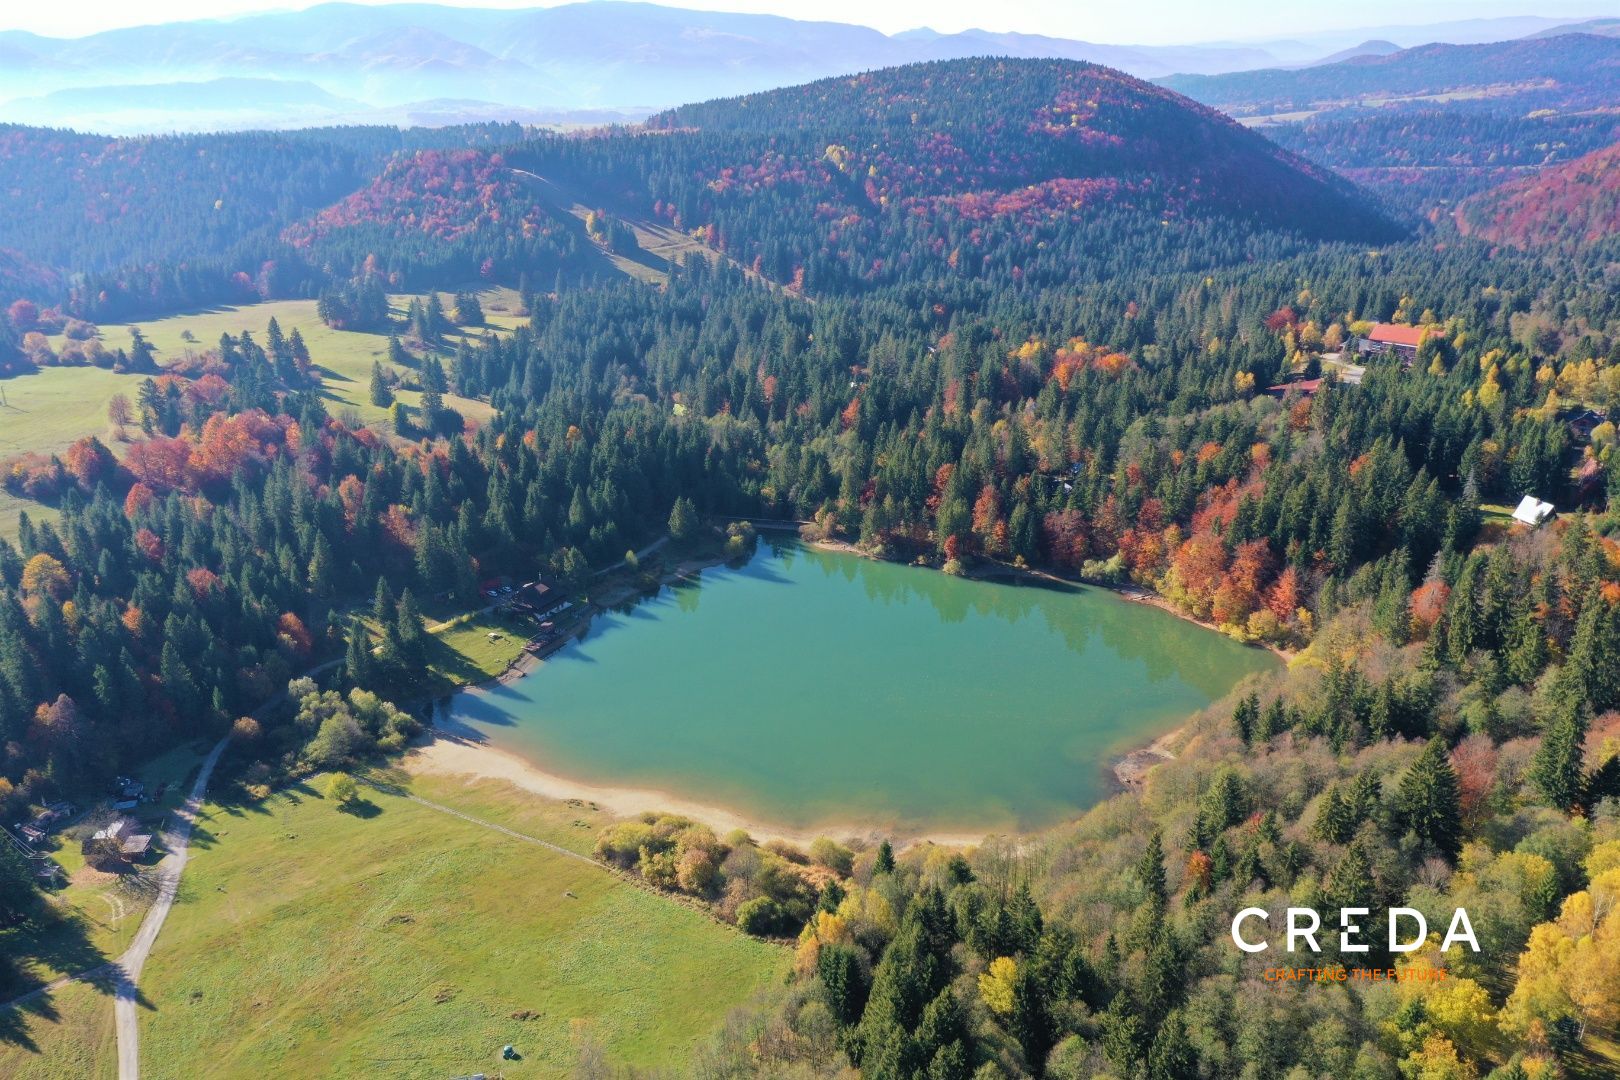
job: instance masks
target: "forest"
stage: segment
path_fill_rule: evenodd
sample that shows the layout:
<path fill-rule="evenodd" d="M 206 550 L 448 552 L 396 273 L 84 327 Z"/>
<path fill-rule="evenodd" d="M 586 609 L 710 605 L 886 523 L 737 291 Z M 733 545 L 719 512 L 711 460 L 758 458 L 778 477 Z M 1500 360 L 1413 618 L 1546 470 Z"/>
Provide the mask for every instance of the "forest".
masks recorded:
<path fill-rule="evenodd" d="M 1414 1080 L 1604 1076 L 1620 1049 L 1620 526 L 1614 421 L 1620 402 L 1620 302 L 1601 248 L 1501 247 L 1398 211 L 1202 107 L 1090 64 L 958 60 L 674 110 L 642 130 L 520 137 L 501 147 L 405 147 L 364 187 L 305 214 L 263 207 L 243 234 L 267 255 L 290 248 L 334 320 L 351 312 L 425 357 L 439 312 L 392 323 L 376 297 L 426 279 L 522 281 L 527 324 L 431 361 L 434 389 L 490 402 L 493 419 L 473 424 L 429 401 L 418 424 L 378 432 L 329 413 L 298 344 L 273 325 L 208 346 L 199 369 L 151 371 L 125 421 L 141 431 L 121 453 L 90 433 L 61 455 L 24 455 L 0 465 L 0 484 L 59 510 L 0 543 L 0 806 L 6 813 L 114 775 L 128 762 L 187 735 L 239 733 L 233 767 L 258 786 L 392 752 L 416 731 L 408 714 L 425 598 L 471 598 L 489 575 L 544 573 L 567 585 L 681 522 L 741 514 L 811 521 L 807 532 L 956 574 L 997 563 L 1147 590 L 1224 633 L 1298 654 L 1290 668 L 1194 720 L 1178 758 L 1075 823 L 1016 845 L 989 841 L 966 856 L 920 846 L 770 850 L 663 817 L 602 836 L 598 857 L 760 934 L 794 940 L 797 973 L 781 1000 L 733 1023 L 702 1053 L 694 1074 L 894 1078 L 1346 1076 Z M 1233 911 L 1291 905 L 1422 909 L 1434 928 L 1466 904 L 1482 937 L 1479 955 L 1423 949 L 1398 963 L 1447 973 L 1439 991 L 1397 983 L 1277 989 L 1225 937 Z M 714 254 L 672 266 L 666 284 L 567 274 L 570 249 L 500 171 L 508 163 L 591 190 L 606 208 L 695 234 Z M 10 309 L 5 347 L 21 351 L 30 318 L 94 320 L 99 302 L 45 291 Z M 1344 353 L 1382 322 L 1426 330 L 1413 361 Z M 1505 512 L 1528 494 L 1556 504 L 1559 520 L 1532 531 Z M 325 685 L 297 683 L 289 705 L 249 718 L 311 666 L 342 660 Z M 1348 967 L 1395 966 L 1391 955 L 1330 954 Z"/>

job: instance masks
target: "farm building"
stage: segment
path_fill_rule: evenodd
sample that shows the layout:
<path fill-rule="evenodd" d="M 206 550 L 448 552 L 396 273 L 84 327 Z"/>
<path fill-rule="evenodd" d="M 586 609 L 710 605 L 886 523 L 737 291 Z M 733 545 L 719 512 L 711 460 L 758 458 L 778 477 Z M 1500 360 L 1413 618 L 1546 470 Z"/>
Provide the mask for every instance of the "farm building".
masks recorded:
<path fill-rule="evenodd" d="M 1541 501 L 1532 495 L 1525 495 L 1512 514 L 1513 520 L 1532 527 L 1537 527 L 1550 518 L 1554 512 L 1553 504 Z"/>
<path fill-rule="evenodd" d="M 1428 332 L 1428 328 L 1386 323 L 1379 323 L 1374 325 L 1367 335 L 1357 341 L 1357 351 L 1364 355 L 1382 355 L 1395 354 L 1408 363 L 1415 359 L 1418 349 Z"/>
<path fill-rule="evenodd" d="M 126 862 L 139 858 L 149 851 L 153 838 L 149 833 L 142 832 L 137 822 L 127 817 L 117 817 L 84 842 L 84 853 L 89 861 L 100 855 L 105 862 L 106 857 L 113 855 Z"/>
<path fill-rule="evenodd" d="M 1605 414 L 1587 408 L 1569 420 L 1569 428 L 1573 437 L 1578 440 L 1589 440 L 1595 429 L 1607 421 Z"/>
<path fill-rule="evenodd" d="M 1282 398 L 1292 391 L 1307 397 L 1314 396 L 1321 388 L 1323 380 L 1319 379 L 1302 379 L 1290 382 L 1286 382 L 1267 387 L 1265 393 L 1273 397 Z"/>

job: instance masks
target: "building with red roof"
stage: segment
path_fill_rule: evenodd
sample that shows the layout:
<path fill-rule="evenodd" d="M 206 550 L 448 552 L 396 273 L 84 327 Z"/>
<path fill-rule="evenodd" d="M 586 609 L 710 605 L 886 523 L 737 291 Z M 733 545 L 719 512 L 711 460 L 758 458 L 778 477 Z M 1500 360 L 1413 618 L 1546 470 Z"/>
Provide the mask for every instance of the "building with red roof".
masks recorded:
<path fill-rule="evenodd" d="M 1418 349 L 1431 328 L 1388 323 L 1379 323 L 1374 325 L 1367 335 L 1357 342 L 1357 351 L 1362 354 L 1384 355 L 1394 353 L 1408 363 L 1415 358 Z"/>

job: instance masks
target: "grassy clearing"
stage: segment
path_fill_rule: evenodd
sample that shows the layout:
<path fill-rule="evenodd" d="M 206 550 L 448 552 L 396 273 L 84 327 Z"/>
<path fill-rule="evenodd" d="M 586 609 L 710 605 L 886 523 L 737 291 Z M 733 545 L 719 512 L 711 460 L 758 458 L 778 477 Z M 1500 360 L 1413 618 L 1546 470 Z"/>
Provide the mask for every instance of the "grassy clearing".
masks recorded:
<path fill-rule="evenodd" d="M 484 682 L 505 672 L 520 655 L 534 624 L 494 611 L 466 612 L 455 605 L 436 602 L 424 623 L 426 630 L 425 646 L 426 684 L 421 690 L 426 696 L 434 697 Z M 369 632 L 374 643 L 382 642 L 379 628 L 366 606 L 352 609 Z"/>
<path fill-rule="evenodd" d="M 281 300 L 237 307 L 218 308 L 132 323 L 101 326 L 101 337 L 108 348 L 128 347 L 131 327 L 137 325 L 156 348 L 160 365 L 215 346 L 223 334 L 239 335 L 249 330 L 262 345 L 269 320 L 275 318 L 285 335 L 297 328 L 308 346 L 313 362 L 321 369 L 330 408 L 337 412 L 352 407 L 366 424 L 378 424 L 386 418 L 386 410 L 369 403 L 369 385 L 372 363 L 380 360 L 385 367 L 404 374 L 404 370 L 387 362 L 387 335 L 330 329 L 318 319 L 315 300 Z M 523 321 L 517 313 L 520 301 L 513 289 L 483 289 L 480 294 L 490 332 L 508 332 Z M 447 394 L 446 404 L 477 420 L 489 417 L 489 408 L 482 403 Z M 458 330 L 448 334 L 440 355 L 450 356 L 461 339 L 477 340 L 484 331 L 466 332 Z M 402 320 L 414 293 L 390 297 L 394 316 Z M 415 391 L 401 391 L 400 399 L 415 407 L 420 397 Z M 100 399 L 100 417 L 92 432 L 105 427 L 105 398 Z M 452 308 L 453 294 L 439 293 L 448 311 Z M 98 369 L 50 369 L 81 373 Z M 110 376 L 114 378 L 140 380 L 132 376 Z"/>
<path fill-rule="evenodd" d="M 392 795 L 369 790 L 360 814 L 342 813 L 320 795 L 325 780 L 319 779 L 253 807 L 208 807 L 199 827 L 182 893 L 142 978 L 152 1008 L 142 1016 L 143 1066 L 151 1076 L 252 1075 L 439 1077 L 500 1069 L 507 1077 L 560 1075 L 571 1069 L 580 1037 L 596 1039 L 617 1061 L 673 1065 L 755 989 L 779 981 L 789 959 L 783 950 L 745 937 L 690 908 L 650 894 L 599 869 Z M 505 786 L 415 782 L 422 794 L 580 851 L 592 842 L 593 832 L 574 823 L 590 810 L 531 798 Z M 524 1060 L 499 1063 L 499 1048 L 515 1044 Z"/>
<path fill-rule="evenodd" d="M 0 537 L 15 539 L 19 532 L 21 515 L 26 512 L 33 523 L 50 522 L 54 523 L 60 519 L 60 511 L 54 507 L 48 506 L 15 496 L 5 490 L 0 490 Z"/>
<path fill-rule="evenodd" d="M 262 344 L 269 321 L 275 318 L 285 334 L 297 327 L 322 375 L 329 409 L 338 414 L 351 409 L 368 425 L 383 425 L 388 410 L 370 404 L 369 389 L 373 361 L 404 375 L 406 370 L 387 361 L 387 335 L 334 330 L 319 321 L 314 300 L 281 300 L 252 305 L 211 309 L 132 323 L 102 325 L 99 332 L 108 350 L 128 347 L 134 325 L 155 345 L 160 365 L 217 345 L 222 334 L 240 335 L 246 329 Z M 95 367 L 52 367 L 0 382 L 7 403 L 0 405 L 0 459 L 24 452 L 58 453 L 86 434 L 101 436 L 120 454 L 124 448 L 108 439 L 107 405 L 115 394 L 122 393 L 133 401 L 143 376 L 118 374 Z M 509 288 L 479 290 L 489 333 L 508 333 L 524 322 L 517 293 Z M 36 520 L 54 520 L 55 511 L 0 491 L 0 536 L 15 538 L 19 513 L 25 510 Z M 447 394 L 445 403 L 473 420 L 485 421 L 492 415 L 488 404 Z M 478 340 L 486 330 L 468 334 L 460 330 L 448 334 L 441 355 L 448 358 L 461 340 Z M 413 294 L 391 296 L 393 313 L 402 320 Z M 419 406 L 420 393 L 403 389 L 397 396 L 412 408 Z M 453 309 L 453 294 L 439 293 L 447 310 Z M 63 338 L 52 338 L 52 348 L 61 349 Z"/>
<path fill-rule="evenodd" d="M 113 1077 L 117 1075 L 116 1044 L 111 989 L 109 984 L 74 983 L 21 1007 L 0 1012 L 0 1075 L 17 1080 L 88 1080 Z"/>
<path fill-rule="evenodd" d="M 320 323 L 314 300 L 285 300 L 235 307 L 218 308 L 129 323 L 101 325 L 101 339 L 108 349 L 127 348 L 134 325 L 155 345 L 160 365 L 216 346 L 222 334 L 251 331 L 262 344 L 269 319 L 276 319 L 286 334 L 297 327 L 309 347 L 313 361 L 323 370 L 334 410 L 354 406 L 369 423 L 384 418 L 385 411 L 368 403 L 369 382 L 372 360 L 386 361 L 387 335 L 335 330 Z M 27 450 L 50 452 L 60 450 L 85 434 L 102 434 L 107 428 L 106 405 L 119 391 L 133 398 L 142 377 L 86 367 L 50 367 L 0 383 L 7 403 L 0 406 L 0 457 Z M 525 321 L 518 313 L 520 301 L 513 289 L 493 288 L 479 292 L 490 333 L 507 333 Z M 488 415 L 488 406 L 450 395 L 446 402 L 477 418 Z M 440 355 L 450 356 L 461 339 L 478 340 L 484 330 L 450 332 Z M 393 314 L 402 319 L 413 294 L 391 296 Z M 406 390 L 402 398 L 413 405 L 418 395 Z M 452 294 L 439 293 L 448 310 L 452 305 Z M 63 338 L 51 338 L 53 348 L 61 349 Z"/>
<path fill-rule="evenodd" d="M 0 382 L 7 403 L 0 407 L 0 459 L 27 451 L 50 453 L 64 451 L 72 442 L 86 435 L 104 435 L 109 425 L 106 418 L 107 402 L 120 391 L 133 399 L 142 376 L 122 375 L 95 367 L 51 367 Z"/>
<path fill-rule="evenodd" d="M 457 688 L 482 682 L 505 672 L 520 655 L 527 637 L 522 625 L 495 612 L 463 616 L 446 628 L 427 637 L 427 662 L 434 695 L 449 692 Z"/>

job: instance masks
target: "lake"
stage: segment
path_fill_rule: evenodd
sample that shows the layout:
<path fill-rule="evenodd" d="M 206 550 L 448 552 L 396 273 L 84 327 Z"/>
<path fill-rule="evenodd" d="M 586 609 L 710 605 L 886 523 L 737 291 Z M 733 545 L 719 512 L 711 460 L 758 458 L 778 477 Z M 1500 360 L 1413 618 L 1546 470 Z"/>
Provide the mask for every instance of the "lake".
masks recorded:
<path fill-rule="evenodd" d="M 706 568 L 699 580 L 670 587 L 624 611 L 597 615 L 587 633 L 521 680 L 455 696 L 449 715 L 546 771 L 582 782 L 659 791 L 701 805 L 726 807 L 749 820 L 796 830 L 833 826 L 955 833 L 1037 829 L 1065 819 L 1109 794 L 1111 759 L 1174 728 L 1246 677 L 1279 663 L 1269 654 L 1103 589 L 977 581 L 788 542 L 763 540 L 746 565 Z"/>

